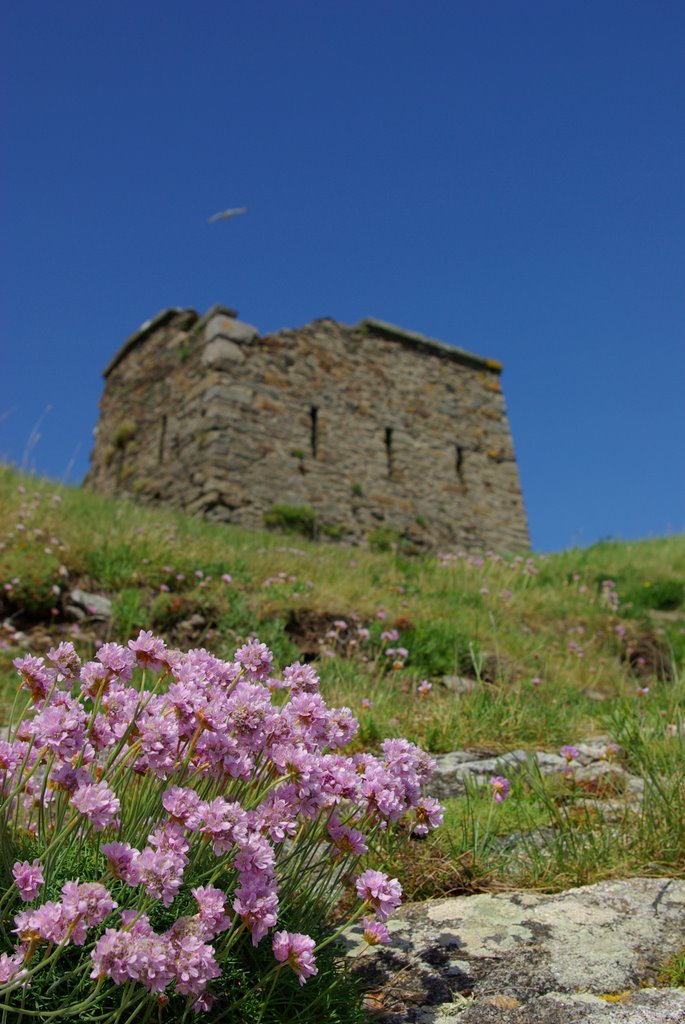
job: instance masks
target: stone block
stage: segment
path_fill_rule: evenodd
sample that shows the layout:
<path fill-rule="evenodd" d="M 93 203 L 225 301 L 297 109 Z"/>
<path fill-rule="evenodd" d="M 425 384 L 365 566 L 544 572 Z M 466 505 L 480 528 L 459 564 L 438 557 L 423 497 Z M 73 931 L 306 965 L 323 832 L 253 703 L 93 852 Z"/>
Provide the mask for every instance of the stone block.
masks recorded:
<path fill-rule="evenodd" d="M 238 344 L 223 337 L 217 337 L 205 346 L 202 355 L 202 361 L 204 365 L 213 369 L 224 370 L 230 369 L 237 363 L 245 362 L 245 355 Z"/>
<path fill-rule="evenodd" d="M 248 344 L 256 338 L 259 332 L 254 326 L 224 315 L 216 315 L 206 325 L 204 333 L 206 343 L 210 343 L 217 338 L 224 338 L 242 344 Z"/>

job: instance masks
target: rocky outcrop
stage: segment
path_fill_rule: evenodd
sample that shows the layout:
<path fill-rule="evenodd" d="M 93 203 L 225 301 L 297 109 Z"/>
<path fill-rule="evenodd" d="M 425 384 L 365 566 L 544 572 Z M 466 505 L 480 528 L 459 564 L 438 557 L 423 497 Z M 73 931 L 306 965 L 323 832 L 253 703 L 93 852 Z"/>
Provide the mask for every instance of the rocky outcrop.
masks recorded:
<path fill-rule="evenodd" d="M 368 994 L 367 1002 L 379 1024 L 555 1024 L 683 1024 L 685 1020 L 685 990 L 655 988 L 658 965 L 685 944 L 685 880 L 636 878 L 598 883 L 554 895 L 520 892 L 473 895 L 404 906 L 388 923 L 393 943 L 388 947 L 374 947 L 361 956 L 356 967 Z M 356 956 L 364 949 L 359 925 L 345 933 L 349 956 Z"/>
<path fill-rule="evenodd" d="M 612 783 L 626 794 L 629 800 L 635 800 L 644 793 L 644 781 L 628 772 L 617 761 L 608 737 L 599 737 L 576 745 L 577 755 L 570 764 L 559 754 L 551 752 L 515 750 L 495 755 L 485 754 L 464 750 L 436 755 L 436 769 L 430 783 L 430 793 L 442 800 L 464 795 L 469 783 L 478 786 L 484 786 L 493 775 L 504 775 L 510 778 L 514 775 L 525 771 L 530 767 L 541 775 L 552 775 L 569 769 L 577 783 Z"/>

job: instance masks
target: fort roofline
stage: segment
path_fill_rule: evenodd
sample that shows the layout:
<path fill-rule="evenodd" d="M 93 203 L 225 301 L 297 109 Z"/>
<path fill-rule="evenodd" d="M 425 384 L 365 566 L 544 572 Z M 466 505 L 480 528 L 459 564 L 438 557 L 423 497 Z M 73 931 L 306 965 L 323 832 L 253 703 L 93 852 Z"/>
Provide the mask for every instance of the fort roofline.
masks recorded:
<path fill-rule="evenodd" d="M 452 360 L 459 363 L 498 374 L 502 372 L 502 365 L 499 361 L 479 356 L 464 349 L 397 326 L 373 317 L 365 317 L 353 329 L 381 335 L 388 339 L 400 342 L 406 347 L 431 355 Z M 237 318 L 237 311 L 221 305 L 213 305 L 202 317 L 192 308 L 171 307 L 164 310 L 151 319 L 145 322 L 132 334 L 125 341 L 103 372 L 103 377 L 107 378 L 115 367 L 148 336 L 175 317 L 181 318 L 180 328 L 200 327 L 218 315 Z"/>

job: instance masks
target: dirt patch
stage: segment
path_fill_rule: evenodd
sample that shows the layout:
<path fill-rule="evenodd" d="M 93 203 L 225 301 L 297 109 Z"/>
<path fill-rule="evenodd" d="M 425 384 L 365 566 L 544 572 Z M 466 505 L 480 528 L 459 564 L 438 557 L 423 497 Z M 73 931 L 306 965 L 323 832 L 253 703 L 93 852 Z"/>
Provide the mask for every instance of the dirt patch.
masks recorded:
<path fill-rule="evenodd" d="M 285 626 L 285 631 L 289 638 L 298 648 L 305 663 L 313 660 L 320 655 L 322 641 L 328 632 L 335 630 L 334 622 L 343 621 L 350 622 L 349 615 L 347 618 L 344 613 L 322 612 L 311 609 L 299 609 L 291 611 Z"/>
<path fill-rule="evenodd" d="M 658 679 L 664 681 L 673 680 L 673 667 L 670 653 L 664 637 L 658 633 L 650 630 L 645 630 L 630 638 L 623 654 L 623 659 L 628 665 L 633 675 L 641 679 L 647 679 L 654 676 Z"/>

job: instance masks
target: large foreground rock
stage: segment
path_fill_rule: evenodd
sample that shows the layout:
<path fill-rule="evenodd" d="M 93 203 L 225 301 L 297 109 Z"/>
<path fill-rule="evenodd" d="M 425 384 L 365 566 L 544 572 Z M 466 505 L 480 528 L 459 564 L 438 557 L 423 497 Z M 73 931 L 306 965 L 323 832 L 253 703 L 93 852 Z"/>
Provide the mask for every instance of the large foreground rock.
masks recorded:
<path fill-rule="evenodd" d="M 447 1024 L 456 1020 L 461 1024 L 685 1024 L 685 989 L 653 989 L 660 962 L 685 945 L 685 881 L 640 878 L 605 882 L 550 896 L 524 892 L 452 898 L 405 906 L 388 924 L 394 941 L 390 947 L 376 947 L 360 958 L 358 969 L 383 1024 Z M 345 936 L 352 956 L 361 949 L 361 927 L 355 926 Z"/>

